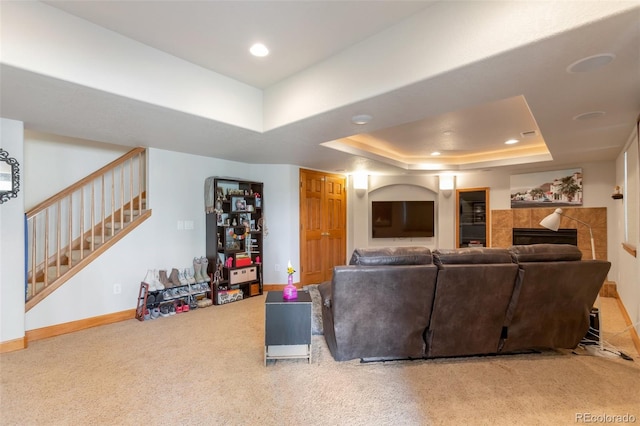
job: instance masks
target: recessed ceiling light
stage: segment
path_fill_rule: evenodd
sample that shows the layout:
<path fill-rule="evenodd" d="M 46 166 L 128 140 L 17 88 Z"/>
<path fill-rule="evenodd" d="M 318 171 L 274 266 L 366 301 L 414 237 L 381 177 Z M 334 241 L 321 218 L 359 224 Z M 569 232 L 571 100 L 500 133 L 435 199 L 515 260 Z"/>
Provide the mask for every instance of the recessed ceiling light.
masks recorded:
<path fill-rule="evenodd" d="M 359 115 L 354 115 L 351 120 L 353 124 L 362 125 L 369 123 L 373 118 L 371 115 L 365 114 L 357 114 Z"/>
<path fill-rule="evenodd" d="M 260 43 L 255 43 L 257 44 L 252 45 L 249 50 L 252 55 L 259 57 L 263 57 L 268 55 L 269 54 L 269 50 L 268 49 L 264 44 Z"/>
<path fill-rule="evenodd" d="M 587 112 L 579 114 L 573 117 L 573 120 L 581 121 L 586 120 L 597 118 L 605 115 L 606 113 L 603 111 L 590 111 L 592 112 Z"/>
<path fill-rule="evenodd" d="M 610 63 L 615 59 L 615 55 L 610 53 L 606 53 L 604 54 L 599 54 L 583 58 L 569 65 L 566 70 L 570 73 L 576 73 L 589 72 L 593 71 Z"/>
<path fill-rule="evenodd" d="M 431 153 L 431 156 L 437 156 L 441 155 L 441 153 L 437 151 L 435 151 Z"/>
<path fill-rule="evenodd" d="M 516 139 L 510 139 L 506 141 L 505 140 L 505 144 L 509 145 L 518 143 L 520 141 Z"/>

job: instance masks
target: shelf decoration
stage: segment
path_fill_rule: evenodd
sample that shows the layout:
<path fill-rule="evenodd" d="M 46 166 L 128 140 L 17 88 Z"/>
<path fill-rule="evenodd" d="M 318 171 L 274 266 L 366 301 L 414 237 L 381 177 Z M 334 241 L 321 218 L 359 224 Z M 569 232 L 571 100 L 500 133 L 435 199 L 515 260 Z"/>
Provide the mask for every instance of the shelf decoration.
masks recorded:
<path fill-rule="evenodd" d="M 283 294 L 283 299 L 288 300 L 292 300 L 297 299 L 297 290 L 293 283 L 293 274 L 295 271 L 291 264 L 289 260 L 287 268 L 288 280 L 288 284 L 284 287 Z"/>
<path fill-rule="evenodd" d="M 619 186 L 615 186 L 614 191 L 613 195 L 612 193 L 612 198 L 615 199 L 622 199 L 623 197 L 623 195 L 621 191 L 621 187 Z"/>

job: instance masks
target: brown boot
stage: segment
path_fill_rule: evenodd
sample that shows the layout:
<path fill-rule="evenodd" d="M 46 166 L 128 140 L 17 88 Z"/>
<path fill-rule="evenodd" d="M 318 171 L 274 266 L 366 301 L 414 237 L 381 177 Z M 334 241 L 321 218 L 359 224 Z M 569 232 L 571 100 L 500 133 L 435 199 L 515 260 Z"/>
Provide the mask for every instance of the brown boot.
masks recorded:
<path fill-rule="evenodd" d="M 166 270 L 159 270 L 159 281 L 166 287 L 164 288 L 169 288 L 173 287 L 173 284 L 168 279 Z"/>
<path fill-rule="evenodd" d="M 182 286 L 182 283 L 180 282 L 178 274 L 180 272 L 175 268 L 173 268 L 169 277 L 170 278 L 168 278 L 172 285 L 173 286 Z"/>

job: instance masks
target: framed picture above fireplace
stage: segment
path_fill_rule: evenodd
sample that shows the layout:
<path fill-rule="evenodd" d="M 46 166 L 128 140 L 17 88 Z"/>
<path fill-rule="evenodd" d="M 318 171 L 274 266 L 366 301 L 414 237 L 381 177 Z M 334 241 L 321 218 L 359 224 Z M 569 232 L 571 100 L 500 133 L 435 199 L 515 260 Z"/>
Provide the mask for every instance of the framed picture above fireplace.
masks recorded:
<path fill-rule="evenodd" d="M 582 182 L 583 176 L 581 168 L 513 175 L 510 178 L 510 188 L 511 208 L 553 207 L 568 206 L 582 206 L 583 202 L 583 186 Z"/>

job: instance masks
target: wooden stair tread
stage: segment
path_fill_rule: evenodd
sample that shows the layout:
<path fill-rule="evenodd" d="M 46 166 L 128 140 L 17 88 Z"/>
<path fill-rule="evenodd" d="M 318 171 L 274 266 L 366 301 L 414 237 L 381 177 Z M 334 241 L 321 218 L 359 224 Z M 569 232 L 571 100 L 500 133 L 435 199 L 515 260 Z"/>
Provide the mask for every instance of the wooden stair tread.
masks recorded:
<path fill-rule="evenodd" d="M 90 244 L 93 240 L 94 245 L 98 245 L 108 241 L 114 237 L 115 236 L 107 235 L 107 233 L 105 233 L 104 240 L 102 236 L 103 235 L 95 235 L 92 237 L 90 236 L 85 239 L 86 242 Z"/>
<path fill-rule="evenodd" d="M 71 260 L 74 262 L 80 261 L 83 258 L 88 256 L 92 251 L 90 248 L 86 248 L 82 250 L 78 249 L 74 250 L 71 251 Z"/>
<path fill-rule="evenodd" d="M 124 216 L 131 216 L 133 213 L 133 216 L 137 216 L 140 215 L 141 211 L 136 209 L 133 210 L 128 209 L 124 210 Z"/>
<path fill-rule="evenodd" d="M 111 230 L 112 229 L 118 230 L 122 229 L 123 225 L 119 222 L 121 221 L 114 221 L 113 225 L 110 221 L 109 221 L 104 224 L 104 228 L 107 229 Z M 125 227 L 129 221 L 125 221 L 124 224 Z"/>

